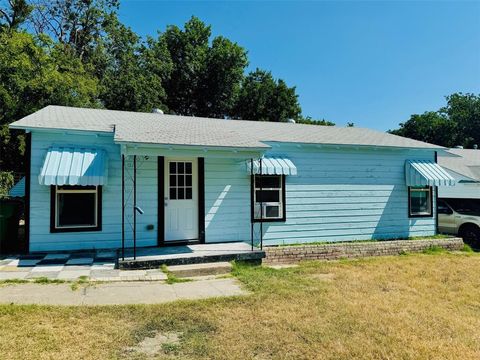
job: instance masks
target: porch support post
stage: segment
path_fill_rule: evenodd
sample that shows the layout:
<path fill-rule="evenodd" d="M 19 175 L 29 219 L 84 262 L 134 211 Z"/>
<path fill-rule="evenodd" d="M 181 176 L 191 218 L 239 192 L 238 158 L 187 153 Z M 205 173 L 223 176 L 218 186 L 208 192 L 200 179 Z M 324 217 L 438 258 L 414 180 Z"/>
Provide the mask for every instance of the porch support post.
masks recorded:
<path fill-rule="evenodd" d="M 122 154 L 122 260 L 124 260 L 125 250 L 125 156 L 126 155 Z"/>
<path fill-rule="evenodd" d="M 253 251 L 254 247 L 254 205 L 255 207 L 254 200 L 254 179 L 253 162 L 253 158 L 251 158 L 250 160 L 250 164 L 251 178 L 250 176 L 251 184 L 251 205 L 252 203 L 251 210 L 251 251 Z"/>
<path fill-rule="evenodd" d="M 260 249 L 263 249 L 263 191 L 262 193 L 263 187 L 263 180 L 261 176 L 260 177 L 261 178 L 260 185 L 260 194 L 262 194 L 260 201 L 260 245 Z M 260 158 L 259 161 L 259 171 L 260 175 L 262 175 L 262 158 Z"/>
<path fill-rule="evenodd" d="M 136 209 L 137 205 L 136 200 L 136 169 L 136 155 L 134 155 L 133 160 L 133 212 L 133 247 L 134 261 L 136 258 L 136 214 L 137 210 Z"/>
<path fill-rule="evenodd" d="M 432 206 L 432 211 L 435 211 L 435 234 L 437 234 L 439 233 L 438 226 L 439 221 L 438 218 L 438 212 L 437 208 L 438 204 L 438 186 L 434 186 L 433 188 L 434 192 L 435 202 L 435 207 Z M 434 153 L 434 159 L 435 163 L 438 163 L 438 154 L 436 150 Z"/>

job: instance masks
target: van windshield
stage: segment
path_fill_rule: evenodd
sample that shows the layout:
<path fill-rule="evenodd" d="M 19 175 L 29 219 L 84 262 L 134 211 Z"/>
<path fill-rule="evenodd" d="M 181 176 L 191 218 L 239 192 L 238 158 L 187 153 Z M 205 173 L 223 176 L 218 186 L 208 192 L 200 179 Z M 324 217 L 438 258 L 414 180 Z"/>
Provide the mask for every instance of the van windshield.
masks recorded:
<path fill-rule="evenodd" d="M 452 209 L 458 213 L 462 214 L 473 215 L 480 215 L 480 199 L 442 199 L 445 201 L 452 207 Z"/>

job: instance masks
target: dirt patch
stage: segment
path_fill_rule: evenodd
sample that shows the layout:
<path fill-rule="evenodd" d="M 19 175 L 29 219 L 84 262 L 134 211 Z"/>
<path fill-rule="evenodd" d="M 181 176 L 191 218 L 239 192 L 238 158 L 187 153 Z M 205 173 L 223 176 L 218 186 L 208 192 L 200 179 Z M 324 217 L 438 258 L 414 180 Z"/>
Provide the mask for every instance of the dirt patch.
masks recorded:
<path fill-rule="evenodd" d="M 145 355 L 148 357 L 154 357 L 161 353 L 168 353 L 177 348 L 180 342 L 180 338 L 182 333 L 173 332 L 169 332 L 163 333 L 158 332 L 152 337 L 146 337 L 139 343 L 135 346 L 127 348 L 126 351 L 128 353 L 132 353 Z"/>

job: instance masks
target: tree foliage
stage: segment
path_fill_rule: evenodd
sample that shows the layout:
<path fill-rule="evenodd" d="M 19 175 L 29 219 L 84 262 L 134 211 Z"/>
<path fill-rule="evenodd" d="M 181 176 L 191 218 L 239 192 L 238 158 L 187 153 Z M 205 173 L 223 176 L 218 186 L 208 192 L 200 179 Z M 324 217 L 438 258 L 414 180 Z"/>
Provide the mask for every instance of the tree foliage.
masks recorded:
<path fill-rule="evenodd" d="M 55 40 L 64 45 L 65 49 L 71 50 L 81 59 L 88 59 L 92 56 L 105 33 L 105 29 L 116 19 L 116 12 L 119 6 L 119 0 L 31 0 L 33 5 L 33 10 L 30 20 L 36 34 L 47 34 Z"/>
<path fill-rule="evenodd" d="M 170 77 L 165 81 L 165 88 L 167 95 L 167 106 L 170 111 L 177 114 L 213 117 L 221 117 L 231 116 L 234 107 L 245 69 L 248 63 L 246 50 L 237 44 L 221 36 L 214 38 L 210 46 L 211 28 L 203 23 L 199 18 L 192 17 L 185 25 L 183 30 L 175 26 L 169 26 L 165 32 L 160 34 L 158 41 L 166 45 L 173 67 Z"/>
<path fill-rule="evenodd" d="M 16 30 L 23 24 L 24 24 L 34 8 L 33 6 L 29 4 L 26 0 L 0 0 L 0 30 Z"/>
<path fill-rule="evenodd" d="M 429 111 L 422 114 L 413 114 L 408 121 L 400 124 L 400 128 L 395 130 L 391 130 L 390 133 L 435 144 L 447 147 L 453 147 L 458 145 L 466 147 L 471 147 L 475 144 L 480 144 L 480 96 L 472 94 L 455 93 L 446 97 L 447 105 L 436 111 Z"/>
<path fill-rule="evenodd" d="M 235 110 L 235 117 L 248 120 L 273 121 L 286 121 L 289 119 L 299 119 L 301 114 L 301 110 L 294 87 L 288 87 L 283 80 L 275 80 L 270 72 L 260 69 L 256 69 L 245 77 L 242 83 L 238 99 Z"/>
<path fill-rule="evenodd" d="M 297 119 L 296 120 L 297 123 L 304 124 L 316 125 L 327 126 L 333 126 L 336 124 L 333 122 L 329 121 L 325 119 L 317 120 L 318 119 L 313 119 L 309 116 L 305 117 L 303 117 L 302 116 Z"/>
<path fill-rule="evenodd" d="M 116 21 L 107 28 L 108 36 L 103 44 L 105 48 L 104 52 L 108 55 L 103 63 L 104 71 L 100 77 L 102 88 L 100 97 L 105 107 L 111 109 L 149 112 L 154 108 L 165 108 L 166 94 L 162 84 L 170 74 L 172 66 L 169 55 L 164 44 L 160 42 L 154 43 L 150 41 L 147 47 L 142 44 L 139 37 L 130 29 Z"/>
<path fill-rule="evenodd" d="M 14 32 L 12 33 L 0 33 L 0 153 L 0 169 L 21 169 L 22 162 L 19 156 L 24 151 L 23 137 L 16 132 L 8 129 L 8 124 L 50 104 L 58 104 L 74 106 L 98 106 L 97 102 L 98 90 L 97 85 L 98 81 L 86 72 L 80 60 L 64 52 L 57 45 L 46 38 L 40 39 L 23 32 Z"/>
<path fill-rule="evenodd" d="M 281 79 L 275 79 L 269 71 L 259 69 L 246 74 L 248 63 L 247 50 L 224 36 L 212 37 L 211 27 L 194 16 L 183 27 L 169 26 L 155 38 L 142 38 L 118 20 L 119 0 L 0 0 L 0 170 L 22 171 L 24 143 L 21 132 L 9 129 L 8 124 L 50 104 L 86 107 L 104 107 L 110 109 L 151 112 L 156 107 L 168 113 L 211 117 L 268 121 L 286 121 L 291 118 L 300 122 L 321 125 L 334 124 L 324 120 L 315 120 L 302 116 L 296 90 Z"/>

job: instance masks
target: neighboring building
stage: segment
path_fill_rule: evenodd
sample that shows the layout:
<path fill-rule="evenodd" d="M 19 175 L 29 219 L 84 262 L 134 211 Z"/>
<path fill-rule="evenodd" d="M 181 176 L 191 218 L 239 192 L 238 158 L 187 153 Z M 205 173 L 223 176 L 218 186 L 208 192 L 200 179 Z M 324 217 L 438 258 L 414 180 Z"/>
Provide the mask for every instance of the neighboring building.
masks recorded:
<path fill-rule="evenodd" d="M 480 150 L 474 149 L 457 149 L 455 148 L 439 154 L 438 163 L 447 170 L 450 175 L 456 180 L 457 184 L 453 187 L 442 187 L 439 191 L 439 197 L 444 198 L 455 198 L 480 199 Z"/>
<path fill-rule="evenodd" d="M 31 154 L 26 186 L 26 201 L 29 212 L 27 223 L 30 251 L 65 250 L 121 247 L 123 238 L 125 247 L 138 246 L 163 246 L 186 241 L 211 242 L 261 241 L 260 230 L 264 245 L 326 241 L 382 239 L 432 235 L 436 233 L 436 186 L 454 185 L 454 179 L 435 163 L 436 152 L 444 151 L 441 147 L 385 133 L 359 128 L 345 128 L 283 123 L 213 119 L 144 113 L 49 106 L 12 124 L 11 128 L 27 130 L 28 150 Z"/>

